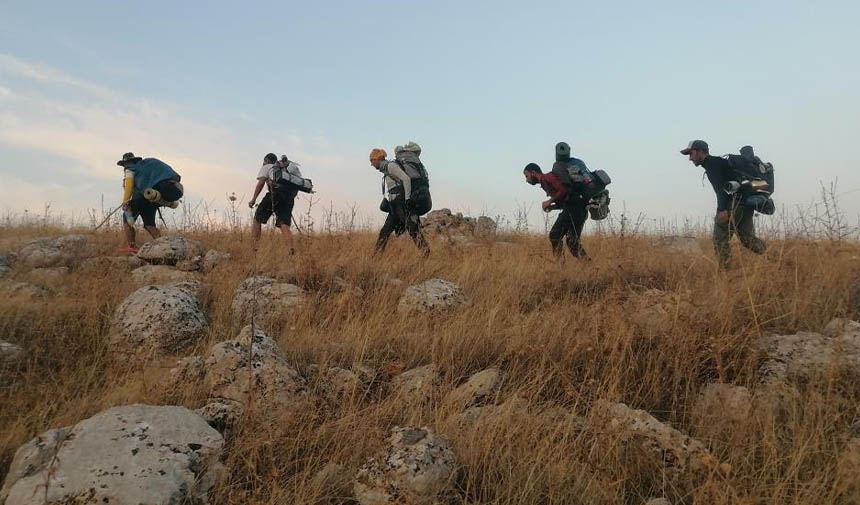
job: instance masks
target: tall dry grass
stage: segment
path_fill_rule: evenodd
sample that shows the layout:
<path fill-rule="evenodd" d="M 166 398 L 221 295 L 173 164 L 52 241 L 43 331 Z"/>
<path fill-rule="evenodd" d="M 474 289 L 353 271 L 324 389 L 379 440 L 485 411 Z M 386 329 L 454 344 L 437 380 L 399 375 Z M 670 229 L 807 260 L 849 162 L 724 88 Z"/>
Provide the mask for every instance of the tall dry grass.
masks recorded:
<path fill-rule="evenodd" d="M 239 428 L 229 436 L 225 456 L 228 475 L 217 488 L 214 503 L 346 503 L 312 477 L 330 461 L 354 470 L 379 448 L 393 425 L 429 425 L 449 440 L 461 466 L 450 503 L 547 504 L 595 503 L 638 504 L 652 496 L 666 496 L 674 503 L 753 504 L 858 503 L 857 489 L 840 469 L 839 457 L 847 438 L 860 424 L 860 386 L 845 376 L 805 385 L 783 419 L 753 419 L 727 432 L 719 418 L 703 418 L 691 409 L 697 395 L 711 381 L 751 386 L 760 359 L 753 345 L 760 335 L 821 329 L 833 317 L 860 319 L 860 246 L 838 242 L 772 241 L 766 258 L 735 250 L 736 269 L 718 273 L 707 239 L 702 237 L 703 254 L 683 254 L 659 248 L 643 237 L 589 237 L 584 241 L 593 261 L 554 262 L 544 237 L 517 234 L 505 238 L 517 247 L 505 247 L 486 241 L 465 249 L 434 242 L 431 258 L 422 261 L 408 238 L 395 239 L 382 257 L 371 257 L 374 235 L 362 232 L 297 237 L 299 255 L 287 258 L 278 235 L 267 233 L 257 256 L 252 253 L 247 232 L 238 230 L 185 234 L 233 255 L 232 260 L 203 278 L 212 287 L 205 308 L 212 323 L 207 337 L 188 353 L 203 353 L 214 342 L 235 337 L 240 328 L 228 309 L 234 289 L 241 280 L 258 271 L 301 285 L 310 295 L 304 309 L 270 321 L 269 333 L 299 371 L 311 366 L 371 367 L 380 374 L 371 389 L 335 403 L 313 393 L 297 408 L 279 412 L 254 403 Z M 112 361 L 105 343 L 114 307 L 135 288 L 127 271 L 72 271 L 45 306 L 6 302 L 0 308 L 0 339 L 23 345 L 29 358 L 25 369 L 4 371 L 0 380 L 0 475 L 5 475 L 16 447 L 48 428 L 72 424 L 110 406 L 132 403 L 201 405 L 204 400 L 194 383 L 179 391 L 167 391 L 158 384 L 175 359 L 165 359 L 134 366 Z M 469 429 L 451 422 L 440 403 L 408 409 L 387 393 L 386 382 L 397 372 L 435 362 L 444 376 L 439 398 L 471 374 L 494 365 L 506 374 L 500 402 L 520 396 L 535 413 L 568 412 L 585 416 L 596 399 L 623 401 L 701 439 L 732 472 L 708 474 L 682 486 L 668 481 L 660 470 L 577 429 L 571 417 L 525 416 L 513 408 Z M 456 311 L 424 317 L 405 316 L 395 310 L 400 290 L 383 282 L 390 275 L 411 284 L 438 276 L 462 285 L 472 303 Z M 637 293 L 656 288 L 688 299 L 667 331 L 649 333 L 631 322 L 629 300 Z M 12 249 L 45 230 L 25 227 L 0 228 L 0 250 Z M 111 254 L 122 244 L 118 233 L 98 233 L 92 237 L 104 253 Z M 365 290 L 362 297 L 340 292 L 333 281 L 337 275 Z M 27 279 L 27 272 L 16 270 L 13 278 Z"/>

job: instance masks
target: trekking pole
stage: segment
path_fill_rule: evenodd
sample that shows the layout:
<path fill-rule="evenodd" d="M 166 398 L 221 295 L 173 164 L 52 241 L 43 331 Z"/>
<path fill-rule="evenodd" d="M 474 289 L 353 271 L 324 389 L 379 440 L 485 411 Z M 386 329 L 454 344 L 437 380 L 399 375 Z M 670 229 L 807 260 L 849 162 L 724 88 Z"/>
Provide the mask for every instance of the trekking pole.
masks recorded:
<path fill-rule="evenodd" d="M 304 232 L 291 212 L 291 218 L 292 222 L 295 226 L 297 230 L 300 234 L 304 235 Z"/>
<path fill-rule="evenodd" d="M 123 204 L 120 204 L 120 205 L 112 210 L 104 219 L 99 225 L 95 227 L 93 231 L 96 231 L 109 221 L 108 220 L 121 208 L 122 208 Z"/>

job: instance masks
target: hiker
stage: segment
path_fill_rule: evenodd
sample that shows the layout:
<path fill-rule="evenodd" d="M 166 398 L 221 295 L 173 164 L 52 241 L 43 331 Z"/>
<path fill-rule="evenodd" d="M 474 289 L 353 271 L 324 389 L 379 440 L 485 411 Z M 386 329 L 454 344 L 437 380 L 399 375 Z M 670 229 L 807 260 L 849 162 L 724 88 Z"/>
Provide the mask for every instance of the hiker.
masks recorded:
<path fill-rule="evenodd" d="M 257 182 L 252 198 L 249 202 L 249 207 L 254 208 L 256 200 L 264 186 L 268 186 L 268 191 L 261 201 L 254 214 L 254 220 L 252 226 L 252 233 L 255 251 L 261 235 L 262 224 L 266 223 L 274 213 L 276 219 L 275 224 L 281 231 L 285 244 L 290 255 L 295 255 L 293 239 L 290 227 L 292 223 L 292 215 L 295 199 L 299 191 L 312 192 L 312 184 L 310 180 L 302 177 L 298 164 L 289 160 L 285 154 L 279 160 L 275 154 L 269 153 L 264 158 L 263 163 L 257 175 Z"/>
<path fill-rule="evenodd" d="M 733 234 L 737 234 L 743 246 L 759 255 L 766 251 L 766 244 L 755 235 L 753 215 L 755 209 L 745 206 L 741 196 L 741 191 L 730 194 L 726 191 L 727 183 L 734 182 L 736 178 L 728 159 L 709 155 L 709 145 L 704 140 L 692 140 L 680 153 L 684 155 L 688 155 L 689 159 L 695 166 L 703 168 L 708 179 L 712 186 L 717 199 L 717 208 L 713 232 L 713 241 L 720 268 L 724 269 L 728 266 L 730 259 L 730 241 Z"/>
<path fill-rule="evenodd" d="M 406 231 L 425 257 L 429 255 L 429 246 L 420 228 L 420 222 L 419 215 L 427 211 L 417 206 L 420 202 L 414 197 L 417 191 L 413 183 L 417 181 L 409 176 L 406 171 L 406 167 L 395 161 L 387 161 L 387 152 L 379 148 L 374 148 L 370 153 L 369 158 L 370 164 L 383 174 L 383 189 L 384 197 L 379 209 L 388 214 L 379 234 L 375 247 L 375 254 L 381 253 L 385 248 L 392 232 L 399 235 Z M 429 199 L 429 189 L 426 197 Z"/>
<path fill-rule="evenodd" d="M 587 215 L 587 210 L 584 204 L 578 204 L 572 196 L 570 190 L 555 173 L 543 173 L 539 165 L 535 163 L 530 163 L 524 167 L 523 173 L 527 182 L 532 185 L 540 185 L 549 198 L 542 202 L 542 210 L 547 213 L 560 208 L 561 212 L 549 232 L 549 238 L 553 252 L 558 259 L 563 255 L 562 241 L 565 237 L 569 251 L 575 258 L 586 258 L 586 253 L 581 244 L 580 238 Z"/>
<path fill-rule="evenodd" d="M 116 164 L 124 168 L 124 190 L 122 207 L 124 216 L 123 225 L 126 244 L 122 252 L 137 253 L 135 225 L 138 215 L 142 218 L 144 227 L 153 239 L 161 236 L 155 222 L 156 213 L 163 206 L 174 208 L 178 207 L 178 201 L 183 195 L 184 191 L 180 182 L 181 178 L 169 165 L 155 158 L 141 158 L 128 151 Z"/>

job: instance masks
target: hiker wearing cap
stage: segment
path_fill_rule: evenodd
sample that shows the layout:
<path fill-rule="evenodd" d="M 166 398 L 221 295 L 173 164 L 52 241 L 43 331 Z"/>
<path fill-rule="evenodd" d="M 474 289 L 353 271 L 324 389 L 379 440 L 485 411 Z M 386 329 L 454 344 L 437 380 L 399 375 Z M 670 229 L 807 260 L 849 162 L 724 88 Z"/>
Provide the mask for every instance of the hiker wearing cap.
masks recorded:
<path fill-rule="evenodd" d="M 703 168 L 707 177 L 713 188 L 717 199 L 717 209 L 713 233 L 713 241 L 720 267 L 724 268 L 728 266 L 730 259 L 730 241 L 733 234 L 737 234 L 743 246 L 759 255 L 766 251 L 766 244 L 756 236 L 753 217 L 754 210 L 743 205 L 738 194 L 731 195 L 724 190 L 726 183 L 734 179 L 733 172 L 726 158 L 709 155 L 709 145 L 703 140 L 692 140 L 680 153 L 687 156 L 694 165 Z"/>
<path fill-rule="evenodd" d="M 385 196 L 380 208 L 388 214 L 379 234 L 374 253 L 379 253 L 384 250 L 392 233 L 400 234 L 407 231 L 416 245 L 421 251 L 423 256 L 429 255 L 429 246 L 420 228 L 420 220 L 418 214 L 414 211 L 412 199 L 413 194 L 412 179 L 397 162 L 386 160 L 387 154 L 383 149 L 376 148 L 371 151 L 369 158 L 370 164 L 376 169 L 383 174 L 383 188 Z"/>
<path fill-rule="evenodd" d="M 583 258 L 587 256 L 580 240 L 581 235 L 587 215 L 585 204 L 578 204 L 572 197 L 570 188 L 562 182 L 561 178 L 555 173 L 543 173 L 539 165 L 535 163 L 528 163 L 523 170 L 526 182 L 532 185 L 540 185 L 549 198 L 542 202 L 542 211 L 549 212 L 556 210 L 562 210 L 549 232 L 549 238 L 553 252 L 557 258 L 561 258 L 563 251 L 562 243 L 565 238 L 570 253 L 577 258 Z"/>
<path fill-rule="evenodd" d="M 254 220 L 252 226 L 252 232 L 255 250 L 260 239 L 262 226 L 275 214 L 275 224 L 281 231 L 285 244 L 290 255 L 295 254 L 294 244 L 291 231 L 292 215 L 295 199 L 300 189 L 296 184 L 288 181 L 309 181 L 302 178 L 298 164 L 291 161 L 284 154 L 280 161 L 275 154 L 269 153 L 264 158 L 263 163 L 257 175 L 257 183 L 248 207 L 253 208 L 258 197 L 265 185 L 269 189 L 261 201 L 254 214 Z"/>
<path fill-rule="evenodd" d="M 124 168 L 124 190 L 122 207 L 124 212 L 123 227 L 127 244 L 123 251 L 133 253 L 137 252 L 134 224 L 139 215 L 142 219 L 144 227 L 153 238 L 158 238 L 161 232 L 156 228 L 155 217 L 159 207 L 177 208 L 179 199 L 183 196 L 183 188 L 180 182 L 181 178 L 169 165 L 155 158 L 142 158 L 128 152 L 116 164 Z"/>

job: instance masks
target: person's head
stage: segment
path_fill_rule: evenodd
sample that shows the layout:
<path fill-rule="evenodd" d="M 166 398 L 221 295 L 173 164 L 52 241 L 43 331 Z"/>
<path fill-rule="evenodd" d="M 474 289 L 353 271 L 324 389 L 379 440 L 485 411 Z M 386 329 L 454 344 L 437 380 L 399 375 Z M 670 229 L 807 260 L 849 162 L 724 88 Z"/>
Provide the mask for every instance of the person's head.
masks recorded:
<path fill-rule="evenodd" d="M 273 153 L 269 153 L 267 154 L 266 154 L 263 160 L 263 164 L 273 164 L 277 162 L 278 160 L 277 156 Z"/>
<path fill-rule="evenodd" d="M 369 158 L 370 163 L 375 169 L 380 169 L 382 162 L 386 161 L 387 154 L 385 150 L 380 148 L 375 148 L 370 151 Z"/>
<path fill-rule="evenodd" d="M 286 154 L 283 154 L 280 159 L 280 161 L 281 165 L 286 166 L 288 166 L 290 162 L 290 161 Z"/>
<path fill-rule="evenodd" d="M 142 158 L 134 155 L 132 152 L 128 152 L 123 155 L 121 160 L 117 161 L 117 165 L 118 165 L 124 168 L 132 166 L 136 164 L 142 160 Z"/>
<path fill-rule="evenodd" d="M 565 142 L 558 142 L 555 147 L 555 157 L 556 161 L 566 161 L 570 159 L 571 155 L 571 149 L 569 145 Z"/>
<path fill-rule="evenodd" d="M 696 166 L 701 166 L 702 164 L 709 154 L 709 148 L 707 143 L 703 140 L 694 140 L 689 142 L 686 148 L 680 151 L 681 154 L 688 155 L 689 160 Z"/>
<path fill-rule="evenodd" d="M 537 185 L 540 181 L 540 176 L 542 175 L 542 171 L 540 167 L 535 163 L 528 163 L 523 170 L 523 173 L 527 182 L 532 185 Z"/>

